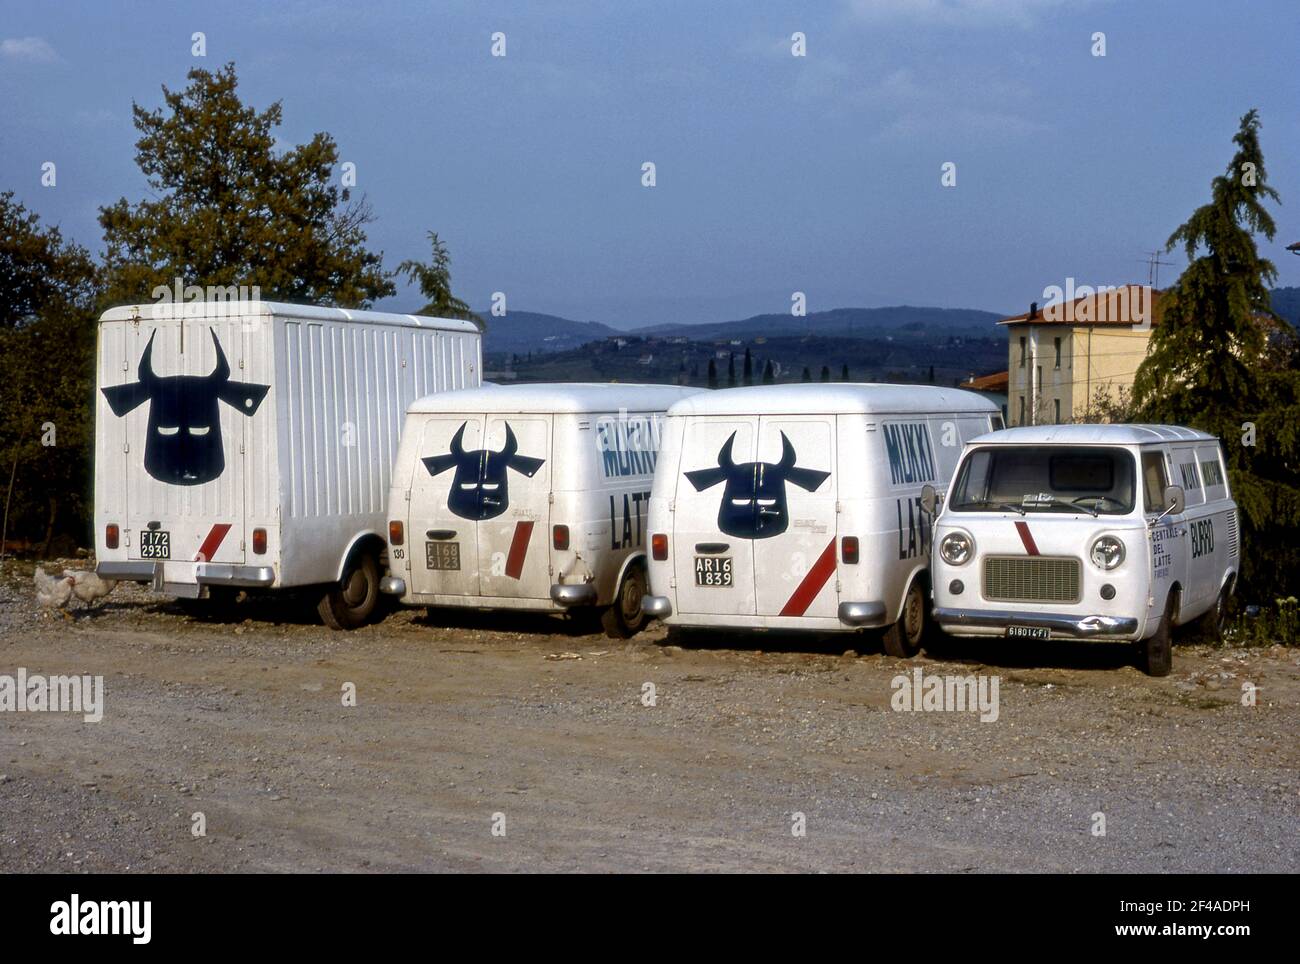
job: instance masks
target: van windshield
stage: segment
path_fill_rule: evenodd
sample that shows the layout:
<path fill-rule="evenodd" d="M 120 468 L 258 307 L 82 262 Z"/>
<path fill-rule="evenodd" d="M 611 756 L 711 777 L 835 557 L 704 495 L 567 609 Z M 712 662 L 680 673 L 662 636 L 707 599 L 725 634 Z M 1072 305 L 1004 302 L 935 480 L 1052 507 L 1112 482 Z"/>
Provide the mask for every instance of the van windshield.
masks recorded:
<path fill-rule="evenodd" d="M 954 511 L 1077 512 L 1086 512 L 1096 515 L 1124 515 L 1134 507 L 1135 468 L 1132 454 L 1122 448 L 1041 446 L 992 446 L 974 450 L 965 460 L 953 488 L 948 507 Z"/>

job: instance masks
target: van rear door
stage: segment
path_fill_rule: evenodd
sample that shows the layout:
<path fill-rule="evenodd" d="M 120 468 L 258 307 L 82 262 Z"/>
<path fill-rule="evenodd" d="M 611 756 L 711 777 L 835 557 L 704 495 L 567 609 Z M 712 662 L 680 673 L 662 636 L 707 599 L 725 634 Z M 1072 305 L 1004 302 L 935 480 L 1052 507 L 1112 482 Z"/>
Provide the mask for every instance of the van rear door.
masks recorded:
<path fill-rule="evenodd" d="M 836 463 L 834 416 L 787 416 L 761 417 L 758 450 L 759 483 L 756 510 L 762 523 L 754 548 L 757 609 L 759 615 L 835 617 L 838 611 L 836 480 L 831 473 Z"/>
<path fill-rule="evenodd" d="M 408 524 L 412 591 L 417 594 L 438 594 L 458 596 L 478 596 L 480 592 L 477 523 L 483 453 L 482 442 L 484 415 L 458 415 L 427 417 L 421 430 L 420 444 L 412 466 Z"/>
<path fill-rule="evenodd" d="M 549 554 L 552 463 L 550 415 L 491 415 L 487 417 L 486 454 L 482 462 L 481 516 L 477 531 L 480 566 L 480 591 L 482 596 L 539 599 L 548 598 L 551 584 Z"/>
<path fill-rule="evenodd" d="M 754 493 L 756 478 L 755 454 L 758 432 L 758 418 L 695 418 L 688 420 L 684 432 L 673 503 L 672 559 L 677 612 L 722 615 L 755 615 L 753 528 L 757 519 Z"/>
<path fill-rule="evenodd" d="M 126 523 L 129 559 L 164 563 L 164 581 L 194 583 L 194 561 L 241 564 L 245 561 L 244 529 L 245 525 L 244 459 L 246 424 L 258 411 L 264 392 L 238 410 L 228 387 L 242 381 L 243 338 L 241 320 L 233 311 L 229 315 L 142 322 L 126 326 L 128 368 L 125 384 L 139 383 L 138 405 L 119 417 L 125 426 L 125 463 Z"/>

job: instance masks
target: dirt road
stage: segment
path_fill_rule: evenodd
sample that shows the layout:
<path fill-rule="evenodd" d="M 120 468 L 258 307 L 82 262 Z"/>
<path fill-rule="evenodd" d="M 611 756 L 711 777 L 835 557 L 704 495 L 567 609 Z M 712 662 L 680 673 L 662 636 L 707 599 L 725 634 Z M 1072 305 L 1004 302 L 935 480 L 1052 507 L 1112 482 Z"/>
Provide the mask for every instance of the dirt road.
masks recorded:
<path fill-rule="evenodd" d="M 9 563 L 0 582 L 0 673 L 103 675 L 105 715 L 98 724 L 69 713 L 0 712 L 0 871 L 768 870 L 777 871 L 1300 871 L 1300 651 L 1178 647 L 1172 677 L 1151 680 L 1124 664 L 1127 654 L 1110 647 L 945 643 L 934 658 L 905 662 L 884 657 L 871 637 L 707 636 L 668 646 L 660 626 L 624 644 L 558 618 L 404 611 L 355 634 L 329 632 L 292 605 L 244 602 L 228 621 L 191 618 L 175 603 L 120 585 L 104 606 L 68 617 L 39 610 L 30 587 L 30 567 Z M 894 680 L 919 668 L 926 674 L 997 677 L 999 698 L 996 722 L 969 711 L 911 712 L 893 710 Z M 1259 686 L 1256 706 L 1242 706 L 1242 683 Z M 355 686 L 355 706 L 344 705 L 346 683 Z M 192 834 L 201 813 L 206 836 Z"/>

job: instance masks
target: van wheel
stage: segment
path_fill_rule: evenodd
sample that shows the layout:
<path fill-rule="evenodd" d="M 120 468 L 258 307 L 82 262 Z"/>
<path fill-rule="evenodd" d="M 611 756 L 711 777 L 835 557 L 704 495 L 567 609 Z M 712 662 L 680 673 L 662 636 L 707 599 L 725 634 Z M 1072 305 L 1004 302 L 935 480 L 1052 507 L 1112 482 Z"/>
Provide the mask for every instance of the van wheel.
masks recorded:
<path fill-rule="evenodd" d="M 601 621 L 606 635 L 612 638 L 623 639 L 629 638 L 639 632 L 646 622 L 646 617 L 641 608 L 641 600 L 646 591 L 645 567 L 639 563 L 634 563 L 628 567 L 616 594 L 614 602 L 601 613 Z"/>
<path fill-rule="evenodd" d="M 915 579 L 909 587 L 904 599 L 898 621 L 886 629 L 883 635 L 884 650 L 888 655 L 898 658 L 910 658 L 915 656 L 920 650 L 926 627 L 925 602 L 924 590 L 919 579 Z"/>
<path fill-rule="evenodd" d="M 1196 625 L 1198 633 L 1217 642 L 1222 640 L 1231 596 L 1231 583 L 1227 583 L 1221 590 L 1212 608 L 1199 618 Z"/>
<path fill-rule="evenodd" d="M 1176 614 L 1176 603 L 1175 594 L 1171 593 L 1167 599 L 1166 606 L 1156 633 L 1150 637 L 1137 643 L 1138 651 L 1137 666 L 1146 674 L 1155 677 L 1161 677 L 1169 675 L 1172 669 L 1172 646 L 1173 624 Z"/>
<path fill-rule="evenodd" d="M 318 612 L 325 626 L 337 630 L 350 630 L 362 626 L 374 613 L 379 597 L 379 567 L 376 558 L 367 551 L 354 556 L 346 566 L 342 580 L 323 595 L 318 605 Z"/>

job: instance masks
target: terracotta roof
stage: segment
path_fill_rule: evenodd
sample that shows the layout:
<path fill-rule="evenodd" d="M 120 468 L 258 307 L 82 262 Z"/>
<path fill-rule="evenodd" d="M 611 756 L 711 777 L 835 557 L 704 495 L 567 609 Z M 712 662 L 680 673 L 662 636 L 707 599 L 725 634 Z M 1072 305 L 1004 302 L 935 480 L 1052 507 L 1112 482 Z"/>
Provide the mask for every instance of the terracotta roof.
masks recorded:
<path fill-rule="evenodd" d="M 1144 285 L 1129 284 L 1078 298 L 1070 302 L 1059 302 L 1038 308 L 1036 316 L 1031 319 L 1027 313 L 1002 319 L 997 324 L 1006 325 L 1022 323 L 1078 325 L 1089 324 L 1110 324 L 1128 326 L 1148 320 L 1154 322 L 1158 315 L 1158 307 L 1162 292 Z"/>
<path fill-rule="evenodd" d="M 1000 372 L 978 377 L 973 377 L 961 383 L 959 387 L 967 390 L 997 392 L 1005 392 L 1009 384 L 1009 371 Z"/>

